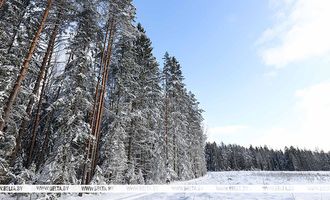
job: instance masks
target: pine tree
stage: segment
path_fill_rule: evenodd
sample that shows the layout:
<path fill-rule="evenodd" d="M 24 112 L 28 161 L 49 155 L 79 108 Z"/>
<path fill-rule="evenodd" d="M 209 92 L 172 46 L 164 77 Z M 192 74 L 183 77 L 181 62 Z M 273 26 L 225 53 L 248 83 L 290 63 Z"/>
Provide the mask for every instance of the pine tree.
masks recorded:
<path fill-rule="evenodd" d="M 27 131 L 26 129 L 28 124 L 28 120 L 30 120 L 32 112 L 36 97 L 37 97 L 39 96 L 39 92 L 41 88 L 42 82 L 45 78 L 47 70 L 48 65 L 47 64 L 50 59 L 51 55 L 51 51 L 52 52 L 55 45 L 55 41 L 59 30 L 61 21 L 63 5 L 60 5 L 60 7 L 58 10 L 57 19 L 50 35 L 46 51 L 43 57 L 43 58 L 38 74 L 37 78 L 35 82 L 31 96 L 26 107 L 25 114 L 26 112 L 27 117 L 22 119 L 21 126 L 18 135 L 16 139 L 16 145 L 15 152 L 13 158 L 14 160 L 16 156 L 15 154 L 19 151 L 20 151 L 21 142 L 23 133 Z M 32 131 L 31 142 L 27 163 L 27 165 L 30 165 L 32 160 L 32 156 L 35 144 L 36 138 L 36 132 Z"/>
<path fill-rule="evenodd" d="M 291 148 L 285 147 L 284 152 L 281 150 L 277 150 L 269 149 L 267 146 L 263 147 L 251 147 L 247 148 L 237 145 L 224 145 L 223 143 L 217 147 L 216 143 L 211 144 L 207 143 L 205 147 L 205 153 L 207 164 L 207 169 L 213 171 L 211 170 L 215 169 L 215 171 L 230 170 L 250 170 L 285 171 L 314 171 L 325 170 L 329 169 L 329 153 L 322 152 L 314 152 L 307 150 L 300 150 L 299 148 L 289 147 Z M 211 159 L 214 157 L 216 157 L 222 154 L 226 154 L 229 152 L 230 156 L 221 156 L 221 159 L 224 164 L 224 167 L 218 169 L 218 164 Z"/>
<path fill-rule="evenodd" d="M 85 149 L 85 143 L 89 137 L 90 129 L 88 117 L 92 106 L 93 98 L 93 93 L 95 86 L 95 74 L 93 65 L 94 61 L 93 56 L 96 50 L 94 45 L 97 39 L 96 34 L 98 29 L 95 10 L 93 2 L 86 0 L 78 3 L 80 11 L 77 14 L 77 22 L 76 33 L 68 47 L 71 56 L 64 73 L 60 78 L 63 79 L 63 85 L 56 103 L 58 108 L 56 120 L 56 132 L 52 133 L 56 136 L 53 148 L 62 150 L 65 154 L 58 152 L 52 152 L 47 162 L 50 165 L 58 165 L 63 166 L 63 173 L 72 172 L 73 179 L 64 180 L 73 183 L 80 183 L 83 175 L 82 171 L 85 161 L 84 155 Z M 58 176 L 66 176 L 59 172 Z M 69 158 L 70 162 L 63 165 Z M 53 181 L 59 178 L 52 177 Z"/>
<path fill-rule="evenodd" d="M 126 37 L 120 39 L 116 46 L 115 58 L 119 60 L 114 62 L 119 64 L 112 67 L 115 72 L 113 75 L 116 81 L 116 85 L 113 92 L 114 96 L 110 100 L 116 102 L 114 114 L 108 133 L 105 134 L 102 140 L 101 152 L 104 152 L 101 160 L 116 159 L 126 160 L 126 163 L 121 162 L 121 166 L 112 166 L 116 163 L 104 162 L 101 166 L 102 169 L 112 169 L 115 167 L 123 169 L 126 172 L 120 171 L 121 176 L 125 176 L 128 167 L 134 170 L 132 159 L 132 148 L 133 132 L 130 132 L 132 128 L 132 108 L 132 99 L 134 96 L 134 92 L 136 88 L 136 81 L 133 80 L 133 76 L 135 68 L 135 64 L 133 55 L 132 40 L 130 40 Z M 120 148 L 116 148 L 110 153 L 104 153 L 113 145 L 120 145 Z M 108 177 L 112 180 L 118 180 L 116 177 L 116 173 L 112 173 L 115 177 Z M 118 155 L 125 155 L 119 159 Z"/>
<path fill-rule="evenodd" d="M 133 30 L 132 21 L 134 17 L 135 12 L 135 8 L 132 4 L 131 0 L 119 1 L 110 1 L 108 5 L 108 9 L 110 24 L 110 31 L 107 48 L 105 59 L 101 63 L 102 78 L 100 80 L 100 85 L 97 84 L 97 89 L 100 88 L 100 91 L 96 93 L 96 98 L 94 102 L 96 108 L 95 113 L 93 110 L 92 125 L 92 133 L 91 135 L 95 137 L 95 142 L 92 143 L 91 147 L 88 147 L 87 155 L 91 154 L 90 158 L 91 164 L 90 172 L 87 172 L 86 181 L 88 183 L 95 170 L 96 166 L 100 164 L 99 157 L 100 159 L 100 152 L 102 137 L 106 137 L 104 133 L 101 132 L 102 127 L 104 127 L 103 119 L 107 88 L 106 87 L 108 84 L 109 74 L 111 70 L 113 46 L 113 41 L 119 36 L 127 37 L 128 38 L 133 38 L 132 33 L 134 34 Z M 90 146 L 90 140 L 88 145 Z"/>
<path fill-rule="evenodd" d="M 141 24 L 134 25 L 135 9 L 131 0 L 61 0 L 57 1 L 19 0 L 0 1 L 0 39 L 5 42 L 0 43 L 0 103 L 2 116 L 0 120 L 1 137 L 0 148 L 0 183 L 27 184 L 35 183 L 46 184 L 145 184 L 162 183 L 172 180 L 185 180 L 200 176 L 205 173 L 203 121 L 202 114 L 194 95 L 187 90 L 183 82 L 181 67 L 175 57 L 165 56 L 165 66 L 162 74 L 154 56 L 151 42 Z"/>
<path fill-rule="evenodd" d="M 17 96 L 21 88 L 22 83 L 28 71 L 30 62 L 35 51 L 42 31 L 43 29 L 52 5 L 52 0 L 48 0 L 42 16 L 40 20 L 39 26 L 34 35 L 28 51 L 23 62 L 21 69 L 13 87 L 9 92 L 6 102 L 2 111 L 2 117 L 0 120 L 0 142 L 3 146 L 2 150 L 5 157 L 1 162 L 0 177 L 0 182 L 5 183 L 9 181 L 7 174 L 9 173 L 9 168 L 11 154 L 12 150 L 15 146 L 15 130 L 7 132 L 8 127 L 13 127 L 16 122 L 9 122 Z M 21 24 L 21 19 L 23 16 L 18 17 L 18 24 L 15 24 L 12 33 L 11 38 L 15 38 L 18 31 L 15 28 Z M 16 1 L 8 5 L 8 10 L 14 12 L 18 10 L 10 7 L 15 5 Z M 4 65 L 9 64 L 14 64 L 11 59 L 5 59 L 3 63 Z M 10 72 L 4 75 L 9 75 L 9 81 L 13 75 L 10 71 L 16 71 L 9 68 Z M 4 91 L 3 95 L 6 96 L 6 87 L 1 86 Z M 6 33 L 2 33 L 0 37 L 6 37 Z M 6 53 L 9 54 L 11 48 L 10 46 Z M 3 83 L 7 84 L 9 83 L 8 79 Z M 1 55 L 3 53 L 3 49 L 1 46 Z M 3 25 L 7 25 L 5 20 Z M 4 67 L 5 71 L 9 67 Z M 19 103 L 24 105 L 24 102 L 19 102 Z M 20 7 L 20 9 L 26 9 L 24 8 Z M 15 112 L 13 116 L 16 116 Z M 3 12 L 8 13 L 5 11 L 1 11 Z"/>
<path fill-rule="evenodd" d="M 24 79 L 28 69 L 29 65 L 29 63 L 32 57 L 41 33 L 45 24 L 47 18 L 51 7 L 52 1 L 53 0 L 48 0 L 47 3 L 47 7 L 46 7 L 43 15 L 38 29 L 32 41 L 29 51 L 24 60 L 20 73 L 10 94 L 4 109 L 3 112 L 2 118 L 0 122 L 0 136 L 4 135 L 3 134 L 2 131 L 4 130 L 5 124 L 9 117 L 11 110 L 21 86 L 22 82 Z"/>

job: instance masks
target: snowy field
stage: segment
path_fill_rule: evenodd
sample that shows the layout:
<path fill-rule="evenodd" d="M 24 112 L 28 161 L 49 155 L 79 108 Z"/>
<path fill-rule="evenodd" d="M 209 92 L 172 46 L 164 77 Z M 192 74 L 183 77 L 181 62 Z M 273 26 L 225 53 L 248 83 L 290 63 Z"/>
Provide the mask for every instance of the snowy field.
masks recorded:
<path fill-rule="evenodd" d="M 179 182 L 174 182 L 171 184 L 182 185 L 298 185 L 306 185 L 323 184 L 330 185 L 330 172 L 249 172 L 242 171 L 238 172 L 210 172 L 205 176 L 194 180 Z M 130 200 L 134 199 L 139 200 L 172 200 L 176 199 L 185 200 L 200 200 L 198 199 L 207 200 L 213 199 L 230 200 L 262 200 L 266 199 L 271 200 L 330 200 L 330 193 L 315 193 L 303 194 L 303 193 L 267 194 L 257 193 L 259 194 L 247 194 L 241 193 L 237 194 L 223 193 L 157 193 L 135 194 L 129 193 L 131 194 L 110 194 L 88 195 L 84 195 L 83 197 L 79 197 L 76 195 L 66 196 L 62 196 L 60 200 L 75 200 L 73 199 L 86 200 L 94 199 L 101 200 Z M 0 199 L 15 199 L 2 196 L 0 195 Z"/>

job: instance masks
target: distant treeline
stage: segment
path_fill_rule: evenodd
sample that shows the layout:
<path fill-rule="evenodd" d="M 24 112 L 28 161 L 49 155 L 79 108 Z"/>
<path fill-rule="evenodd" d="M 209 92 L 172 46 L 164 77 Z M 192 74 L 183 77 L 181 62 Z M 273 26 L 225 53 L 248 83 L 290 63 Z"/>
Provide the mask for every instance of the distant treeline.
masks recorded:
<path fill-rule="evenodd" d="M 285 147 L 284 151 L 271 149 L 266 146 L 262 147 L 251 147 L 247 148 L 237 145 L 226 145 L 222 142 L 219 146 L 215 143 L 206 143 L 205 153 L 208 171 L 218 171 L 241 170 L 254 170 L 277 171 L 330 171 L 330 152 L 327 153 L 323 151 L 313 151 L 291 147 Z"/>

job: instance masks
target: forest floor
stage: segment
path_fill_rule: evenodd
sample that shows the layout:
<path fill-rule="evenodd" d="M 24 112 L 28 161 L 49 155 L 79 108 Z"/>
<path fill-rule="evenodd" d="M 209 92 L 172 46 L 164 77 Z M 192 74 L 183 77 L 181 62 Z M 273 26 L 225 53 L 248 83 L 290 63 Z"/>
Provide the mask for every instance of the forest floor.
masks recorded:
<path fill-rule="evenodd" d="M 328 185 L 330 189 L 330 172 L 271 172 L 249 171 L 232 171 L 228 172 L 209 172 L 206 176 L 193 180 L 176 182 L 170 183 L 174 185 L 217 185 L 221 186 L 228 185 L 287 185 Z M 261 193 L 140 193 L 136 194 L 132 193 L 122 194 L 111 193 L 107 194 L 91 195 L 83 195 L 83 197 L 78 197 L 77 195 L 67 196 L 62 196 L 60 200 L 75 200 L 73 199 L 86 200 L 96 199 L 99 200 L 133 200 L 131 199 L 140 200 L 172 200 L 176 199 L 185 200 L 200 200 L 198 199 L 207 200 L 215 199 L 228 200 L 330 200 L 330 193 L 328 189 L 328 192 L 320 193 Z M 7 197 L 0 195 L 0 199 L 11 199 Z"/>

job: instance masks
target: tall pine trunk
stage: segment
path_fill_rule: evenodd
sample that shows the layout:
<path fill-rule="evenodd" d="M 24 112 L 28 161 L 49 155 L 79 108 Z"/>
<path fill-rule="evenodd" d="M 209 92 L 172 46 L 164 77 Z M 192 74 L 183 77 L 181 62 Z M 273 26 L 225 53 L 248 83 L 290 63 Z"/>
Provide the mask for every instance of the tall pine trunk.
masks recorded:
<path fill-rule="evenodd" d="M 46 7 L 39 26 L 37 32 L 36 32 L 29 49 L 28 53 L 25 58 L 23 62 L 22 67 L 12 90 L 3 111 L 2 119 L 0 121 L 0 136 L 4 134 L 3 131 L 11 113 L 12 108 L 15 101 L 18 93 L 19 93 L 21 85 L 24 79 L 29 68 L 29 65 L 38 42 L 42 31 L 44 27 L 47 17 L 48 17 L 52 2 L 52 0 L 48 0 L 47 2 L 47 6 Z"/>
<path fill-rule="evenodd" d="M 47 70 L 49 65 L 48 66 L 46 62 L 50 60 L 50 56 L 53 51 L 60 24 L 61 18 L 61 13 L 60 11 L 58 15 L 49 41 L 47 49 L 42 62 L 37 80 L 34 87 L 33 94 L 34 95 L 38 96 L 38 92 L 40 89 L 41 82 L 45 79 Z M 30 147 L 28 160 L 27 165 L 28 166 L 31 164 L 33 151 L 34 149 L 36 138 L 36 127 L 35 124 L 32 133 L 31 143 Z M 30 118 L 30 115 L 31 117 L 32 107 L 34 103 L 34 97 L 32 97 L 29 102 L 27 109 L 27 113 Z M 22 126 L 21 130 L 25 131 L 26 127 L 23 127 Z M 39 97 L 42 98 L 42 96 Z"/>
<path fill-rule="evenodd" d="M 5 0 L 0 0 L 0 8 L 5 4 Z"/>
<path fill-rule="evenodd" d="M 101 73 L 103 64 L 105 61 L 105 49 L 107 44 L 110 27 L 108 25 L 102 49 L 102 54 L 100 62 L 100 67 L 98 77 L 98 79 L 95 91 L 94 103 L 92 111 L 92 115 L 90 118 L 91 133 L 94 133 L 95 125 L 94 121 L 96 116 L 96 113 L 97 103 L 99 100 L 99 87 L 101 79 Z M 86 147 L 86 160 L 90 159 L 91 157 L 91 148 L 93 140 L 92 138 L 89 138 Z M 88 169 L 87 163 L 85 163 L 84 166 L 82 181 L 82 183 L 87 183 L 88 181 L 89 173 L 87 167 Z"/>
<path fill-rule="evenodd" d="M 16 158 L 17 154 L 21 149 L 21 141 L 24 133 L 26 133 L 28 124 L 31 117 L 32 112 L 35 101 L 35 97 L 39 95 L 39 93 L 38 95 L 40 89 L 41 83 L 45 76 L 47 63 L 49 57 L 53 49 L 59 26 L 59 20 L 57 20 L 55 25 L 48 43 L 47 49 L 42 62 L 37 79 L 34 86 L 32 93 L 27 106 L 25 112 L 27 116 L 22 119 L 21 127 L 20 127 L 18 135 L 16 139 L 16 145 L 13 157 L 13 162 Z M 30 163 L 32 155 L 31 154 L 31 150 L 33 150 L 34 146 L 35 135 L 32 134 L 31 144 L 30 149 L 30 153 L 28 158 L 27 167 Z"/>
<path fill-rule="evenodd" d="M 100 127 L 102 119 L 103 110 L 104 104 L 105 89 L 107 81 L 109 74 L 109 68 L 111 60 L 112 48 L 113 41 L 115 30 L 115 22 L 113 18 L 108 26 L 105 43 L 104 44 L 102 56 L 101 63 L 102 72 L 101 85 L 99 80 L 96 87 L 95 103 L 94 101 L 92 121 L 92 127 L 91 137 L 88 141 L 87 150 L 87 157 L 90 162 L 88 167 L 87 165 L 84 166 L 83 181 L 87 184 L 90 182 L 96 167 L 99 142 L 100 138 Z M 99 87 L 101 88 L 99 92 Z"/>
<path fill-rule="evenodd" d="M 49 113 L 45 114 L 47 115 L 47 117 L 45 121 L 43 130 L 40 132 L 43 132 L 45 136 L 45 139 L 42 146 L 41 158 L 40 163 L 45 160 L 46 155 L 47 157 L 48 152 L 48 148 L 49 138 L 51 131 L 51 123 L 54 118 L 55 113 L 55 109 L 52 109 Z M 62 88 L 63 83 L 63 79 L 62 82 L 58 88 L 56 94 L 55 99 L 54 97 L 54 102 L 56 102 L 59 98 L 60 93 Z M 73 59 L 73 55 L 71 51 L 66 65 L 67 67 L 68 65 L 71 61 Z M 68 70 L 66 66 L 64 70 L 63 74 L 64 72 L 65 74 L 67 70 Z"/>
<path fill-rule="evenodd" d="M 36 135 L 36 133 L 38 130 L 39 125 L 40 121 L 40 115 L 42 104 L 44 94 L 45 96 L 46 83 L 48 80 L 48 72 L 51 64 L 52 54 L 53 56 L 54 47 L 53 47 L 48 60 L 47 67 L 45 75 L 42 86 L 41 90 L 38 104 L 37 109 L 34 120 L 34 122 L 32 130 L 32 135 Z M 48 134 L 45 134 L 44 144 L 46 144 L 47 143 L 49 139 Z M 41 159 L 37 159 L 39 160 L 39 165 L 42 161 L 42 156 Z M 42 151 L 44 150 L 44 146 L 42 146 Z M 30 163 L 29 161 L 28 163 Z M 31 159 L 32 161 L 32 158 Z"/>
<path fill-rule="evenodd" d="M 103 114 L 104 106 L 104 101 L 106 89 L 106 85 L 109 75 L 109 71 L 111 60 L 112 52 L 112 48 L 115 30 L 115 24 L 114 19 L 112 19 L 108 44 L 107 55 L 105 62 L 103 75 L 102 80 L 100 95 L 98 106 L 96 114 L 97 114 L 96 119 L 96 125 L 94 130 L 95 142 L 92 146 L 91 170 L 91 176 L 94 173 L 98 158 L 98 151 L 100 136 L 100 131 Z M 89 179 L 89 183 L 90 181 L 92 179 Z"/>
<path fill-rule="evenodd" d="M 164 119 L 165 123 L 165 160 L 166 170 L 168 170 L 169 164 L 169 155 L 168 138 L 168 116 L 169 118 L 168 108 L 169 100 L 167 88 L 167 77 L 165 77 L 166 83 L 165 82 L 166 87 L 165 92 L 165 121 Z"/>
<path fill-rule="evenodd" d="M 102 85 L 101 89 L 100 100 L 97 115 L 98 113 L 96 124 L 95 134 L 96 142 L 93 148 L 92 161 L 92 173 L 94 173 L 98 160 L 98 152 L 100 137 L 101 125 L 104 109 L 104 102 L 107 82 L 109 75 L 111 61 L 112 51 L 112 47 L 114 38 L 115 28 L 115 24 L 114 20 L 112 20 L 108 47 L 107 54 L 105 69 L 104 76 L 102 80 Z"/>

